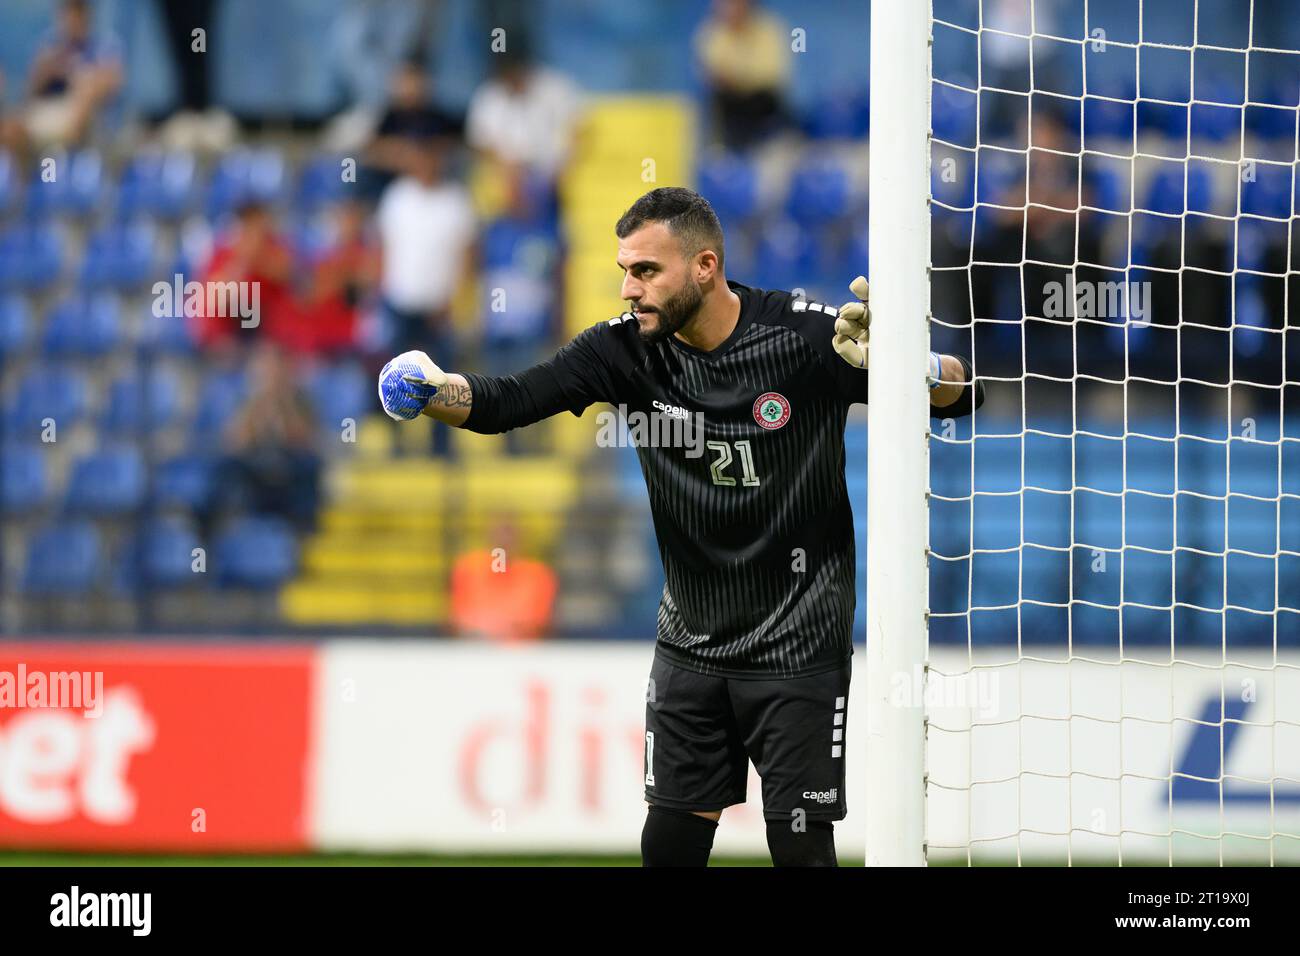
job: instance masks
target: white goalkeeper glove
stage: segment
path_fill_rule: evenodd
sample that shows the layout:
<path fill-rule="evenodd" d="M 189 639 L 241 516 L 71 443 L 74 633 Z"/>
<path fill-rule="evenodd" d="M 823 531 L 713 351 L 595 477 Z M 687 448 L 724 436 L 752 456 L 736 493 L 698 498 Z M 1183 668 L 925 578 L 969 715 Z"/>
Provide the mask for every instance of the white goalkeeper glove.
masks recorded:
<path fill-rule="evenodd" d="M 834 328 L 833 346 L 838 354 L 854 368 L 867 369 L 869 356 L 869 334 L 871 318 L 869 303 L 869 285 L 866 277 L 858 276 L 850 285 L 850 290 L 856 297 L 855 301 L 847 303 L 839 308 Z M 935 389 L 941 382 L 941 361 L 936 353 L 930 351 L 929 360 L 928 388 Z"/>
<path fill-rule="evenodd" d="M 412 350 L 404 353 L 390 360 L 380 372 L 378 383 L 378 394 L 385 412 L 392 418 L 399 421 L 416 419 L 439 389 L 447 384 L 447 376 L 424 352 Z"/>

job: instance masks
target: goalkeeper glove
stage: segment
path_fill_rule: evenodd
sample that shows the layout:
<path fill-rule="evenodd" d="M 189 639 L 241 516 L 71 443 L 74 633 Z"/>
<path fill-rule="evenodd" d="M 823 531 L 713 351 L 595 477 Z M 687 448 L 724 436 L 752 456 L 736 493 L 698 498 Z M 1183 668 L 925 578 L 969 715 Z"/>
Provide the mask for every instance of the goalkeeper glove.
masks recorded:
<path fill-rule="evenodd" d="M 835 322 L 833 344 L 836 352 L 847 362 L 856 368 L 866 369 L 868 365 L 869 349 L 869 329 L 871 318 L 869 303 L 869 284 L 865 277 L 859 276 L 850 284 L 850 290 L 857 299 L 840 307 Z M 929 374 L 927 378 L 928 387 L 934 390 L 941 382 L 941 365 L 939 356 L 933 352 L 929 352 Z"/>
<path fill-rule="evenodd" d="M 378 383 L 378 394 L 385 412 L 392 418 L 399 421 L 415 419 L 434 396 L 439 388 L 447 384 L 447 375 L 423 351 L 408 351 L 390 360 L 380 372 Z"/>
<path fill-rule="evenodd" d="M 847 303 L 839 308 L 834 327 L 833 347 L 842 358 L 855 368 L 867 369 L 868 363 L 869 329 L 871 318 L 869 306 L 869 286 L 865 277 L 859 276 L 850 284 L 850 290 L 856 296 L 855 301 Z"/>

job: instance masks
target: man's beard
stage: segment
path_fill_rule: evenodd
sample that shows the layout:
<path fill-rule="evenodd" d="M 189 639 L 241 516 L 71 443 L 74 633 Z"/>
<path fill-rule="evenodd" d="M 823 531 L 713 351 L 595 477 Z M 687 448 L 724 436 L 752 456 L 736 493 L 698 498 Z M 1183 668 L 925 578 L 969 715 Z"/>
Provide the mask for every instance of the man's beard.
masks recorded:
<path fill-rule="evenodd" d="M 652 314 L 657 316 L 656 327 L 648 331 L 642 326 L 639 331 L 642 341 L 649 346 L 665 340 L 683 327 L 697 314 L 703 299 L 703 293 L 698 285 L 688 281 L 682 288 L 653 310 Z"/>

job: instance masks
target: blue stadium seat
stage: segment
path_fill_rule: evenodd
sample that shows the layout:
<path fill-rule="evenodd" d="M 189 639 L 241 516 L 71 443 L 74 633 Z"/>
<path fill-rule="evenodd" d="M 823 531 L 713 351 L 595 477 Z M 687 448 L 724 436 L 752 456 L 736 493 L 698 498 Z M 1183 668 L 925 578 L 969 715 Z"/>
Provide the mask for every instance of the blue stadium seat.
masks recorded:
<path fill-rule="evenodd" d="M 191 453 L 176 456 L 165 461 L 155 469 L 153 491 L 160 508 L 177 507 L 193 511 L 204 505 L 210 497 L 214 471 L 214 463 L 212 457 L 206 454 Z"/>
<path fill-rule="evenodd" d="M 73 512 L 105 516 L 128 514 L 143 502 L 146 487 L 146 470 L 143 458 L 138 450 L 129 446 L 102 449 L 83 456 L 74 461 L 67 491 L 67 508 Z"/>
<path fill-rule="evenodd" d="M 195 159 L 191 154 L 180 152 L 149 152 L 132 158 L 124 170 L 119 184 L 117 198 L 117 216 L 127 220 L 143 213 L 169 219 L 179 218 L 188 211 L 193 200 L 195 181 Z"/>
<path fill-rule="evenodd" d="M 64 263 L 64 247 L 61 233 L 51 223 L 37 223 L 26 226 L 16 226 L 0 234 L 0 290 L 44 291 L 60 277 Z"/>
<path fill-rule="evenodd" d="M 130 591 L 142 583 L 152 588 L 173 588 L 207 583 L 206 569 L 202 574 L 194 569 L 195 549 L 201 547 L 201 541 L 190 523 L 178 517 L 153 519 L 131 537 L 121 550 L 114 568 L 114 584 L 119 591 Z"/>
<path fill-rule="evenodd" d="M 1187 211 L 1212 211 L 1212 182 L 1208 170 L 1202 165 L 1188 165 L 1186 169 L 1186 183 L 1181 165 L 1177 168 L 1164 169 L 1152 178 L 1146 198 L 1140 208 L 1151 211 L 1179 215 Z"/>
<path fill-rule="evenodd" d="M 129 435 L 147 429 L 164 428 L 175 420 L 180 400 L 180 387 L 176 375 L 167 368 L 154 367 L 149 370 L 147 389 L 138 374 L 129 375 L 115 380 L 109 386 L 108 398 L 100 424 L 105 432 L 118 435 Z"/>
<path fill-rule="evenodd" d="M 865 138 L 869 131 L 869 98 L 864 91 L 857 96 L 850 90 L 840 92 L 836 95 L 817 98 L 804 117 L 803 129 L 811 139 L 854 139 Z"/>
<path fill-rule="evenodd" d="M 303 167 L 298 178 L 295 195 L 295 204 L 298 210 L 305 214 L 311 214 L 344 197 L 347 187 L 342 178 L 342 156 L 320 156 L 308 161 Z"/>
<path fill-rule="evenodd" d="M 764 228 L 756 252 L 756 263 L 757 273 L 770 288 L 787 289 L 806 286 L 815 276 L 819 268 L 816 253 L 816 245 L 811 236 L 796 222 L 789 220 L 779 220 Z"/>
<path fill-rule="evenodd" d="M 209 373 L 200 389 L 194 426 L 195 437 L 201 440 L 218 436 L 245 401 L 245 377 L 242 370 L 230 372 L 218 370 Z"/>
<path fill-rule="evenodd" d="M 207 192 L 206 209 L 210 218 L 216 218 L 234 211 L 242 203 L 253 200 L 271 204 L 278 203 L 282 197 L 285 177 L 285 163 L 282 155 L 275 149 L 237 149 L 222 157 L 213 173 Z"/>
<path fill-rule="evenodd" d="M 1090 146 L 1090 141 L 1099 138 L 1115 138 L 1131 140 L 1134 134 L 1135 114 L 1135 105 L 1131 103 L 1117 102 L 1088 95 L 1084 98 L 1083 115 L 1083 124 L 1085 147 Z"/>
<path fill-rule="evenodd" d="M 81 282 L 88 288 L 108 288 L 125 291 L 135 290 L 157 277 L 156 249 L 157 233 L 152 223 L 144 219 L 127 224 L 114 224 L 98 231 L 89 238 L 82 267 Z"/>
<path fill-rule="evenodd" d="M 350 362 L 341 362 L 319 367 L 308 381 L 307 389 L 315 408 L 321 427 L 336 434 L 344 418 L 352 418 L 358 421 L 373 409 L 372 382 L 370 376 L 366 375 L 358 364 Z"/>
<path fill-rule="evenodd" d="M 0 504 L 6 512 L 24 512 L 42 506 L 49 493 L 45 448 L 14 445 L 3 449 L 3 459 L 0 463 Z"/>
<path fill-rule="evenodd" d="M 935 138 L 958 145 L 974 148 L 978 141 L 976 124 L 978 95 L 971 91 L 956 89 L 936 82 L 932 87 L 931 124 Z"/>
<path fill-rule="evenodd" d="M 1292 167 L 1275 164 L 1257 163 L 1254 169 L 1255 181 L 1243 181 L 1240 185 L 1241 212 L 1245 214 L 1282 219 L 1289 218 L 1288 208 L 1291 203 Z"/>
<path fill-rule="evenodd" d="M 729 154 L 702 162 L 698 175 L 698 191 L 707 199 L 724 225 L 743 223 L 759 211 L 758 174 L 753 162 L 747 158 L 736 154 Z"/>
<path fill-rule="evenodd" d="M 800 165 L 792 175 L 786 206 L 787 215 L 810 230 L 823 227 L 850 214 L 850 186 L 848 173 L 841 164 L 820 158 Z"/>
<path fill-rule="evenodd" d="M 26 215 L 31 219 L 39 219 L 53 215 L 88 216 L 96 209 L 103 194 L 103 159 L 96 150 L 83 150 L 56 159 L 52 169 L 53 177 L 47 181 L 46 167 L 40 164 L 34 168 L 26 193 Z"/>
<path fill-rule="evenodd" d="M 22 296 L 15 294 L 0 295 L 0 359 L 17 354 L 25 350 L 32 333 L 32 324 L 30 310 L 27 302 Z"/>
<path fill-rule="evenodd" d="M 4 416 L 8 437 L 23 440 L 35 440 L 40 437 L 45 419 L 52 419 L 58 428 L 65 429 L 76 423 L 84 412 L 86 403 L 86 391 L 83 373 L 74 367 L 55 363 L 47 363 L 29 369 L 22 379 L 10 401 L 6 404 Z"/>
<path fill-rule="evenodd" d="M 112 351 L 121 341 L 120 302 L 110 294 L 79 294 L 62 299 L 51 310 L 42 340 L 43 347 L 50 356 L 103 356 Z"/>
<path fill-rule="evenodd" d="M 295 572 L 298 562 L 298 550 L 296 538 L 289 524 L 282 519 L 269 517 L 246 517 L 233 520 L 218 538 L 215 551 L 216 565 L 219 583 L 228 586 L 270 589 L 278 586 Z"/>
<path fill-rule="evenodd" d="M 74 596 L 84 594 L 95 588 L 99 574 L 101 547 L 100 535 L 90 522 L 75 520 L 62 522 L 49 526 L 34 534 L 29 542 L 23 585 L 28 593 L 39 595 Z"/>

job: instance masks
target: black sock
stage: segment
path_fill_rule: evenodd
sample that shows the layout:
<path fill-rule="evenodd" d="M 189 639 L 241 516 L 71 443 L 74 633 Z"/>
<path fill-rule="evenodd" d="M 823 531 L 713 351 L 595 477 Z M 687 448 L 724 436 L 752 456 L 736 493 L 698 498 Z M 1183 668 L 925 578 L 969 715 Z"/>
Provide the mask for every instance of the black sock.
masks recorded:
<path fill-rule="evenodd" d="M 641 845 L 643 866 L 701 867 L 707 865 L 718 822 L 691 812 L 650 805 L 643 829 Z"/>
<path fill-rule="evenodd" d="M 807 821 L 801 829 L 796 829 L 793 820 L 767 821 L 767 840 L 774 867 L 794 866 L 802 867 L 838 865 L 834 846 L 833 823 L 829 821 Z"/>

